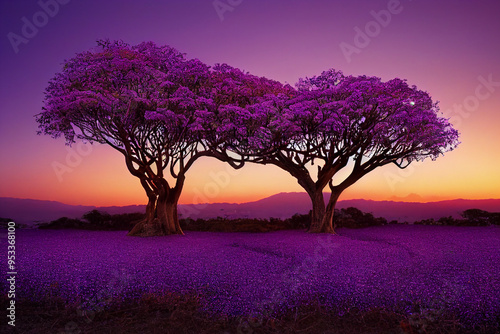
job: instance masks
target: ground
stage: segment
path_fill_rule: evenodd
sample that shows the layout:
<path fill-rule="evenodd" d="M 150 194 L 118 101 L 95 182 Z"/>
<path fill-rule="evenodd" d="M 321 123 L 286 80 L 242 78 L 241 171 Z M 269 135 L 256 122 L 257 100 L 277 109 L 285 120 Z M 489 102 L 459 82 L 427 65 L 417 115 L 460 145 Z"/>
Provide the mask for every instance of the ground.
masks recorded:
<path fill-rule="evenodd" d="M 17 230 L 18 298 L 39 299 L 48 296 L 57 296 L 77 304 L 82 309 L 88 308 L 100 312 L 116 298 L 135 298 L 148 293 L 159 295 L 170 292 L 199 294 L 203 311 L 239 317 L 276 315 L 312 299 L 341 311 L 353 309 L 364 311 L 377 306 L 406 313 L 408 319 L 432 318 L 449 311 L 457 315 L 464 324 L 486 323 L 498 320 L 500 305 L 500 250 L 500 227 L 399 226 L 391 225 L 352 230 L 339 228 L 338 235 L 313 235 L 298 231 L 281 231 L 265 233 L 238 233 L 186 232 L 185 236 L 142 238 L 129 238 L 124 232 L 80 231 L 73 230 L 59 231 Z"/>

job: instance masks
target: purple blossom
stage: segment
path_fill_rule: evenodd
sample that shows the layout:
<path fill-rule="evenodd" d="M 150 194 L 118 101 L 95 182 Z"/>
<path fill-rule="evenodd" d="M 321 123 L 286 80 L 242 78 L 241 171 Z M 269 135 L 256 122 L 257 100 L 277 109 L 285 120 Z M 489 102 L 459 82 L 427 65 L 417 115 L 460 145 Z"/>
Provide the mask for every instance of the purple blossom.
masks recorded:
<path fill-rule="evenodd" d="M 470 325 L 496 321 L 500 307 L 499 282 L 496 275 L 500 270 L 500 253 L 496 250 L 500 236 L 497 227 L 410 226 L 386 226 L 352 230 L 339 228 L 339 235 L 311 235 L 296 231 L 282 231 L 259 234 L 233 233 L 189 232 L 183 237 L 138 239 L 126 237 L 123 232 L 18 230 L 17 246 L 22 275 L 18 275 L 17 290 L 19 297 L 40 300 L 48 294 L 59 296 L 68 301 L 79 302 L 82 308 L 91 307 L 87 305 L 98 292 L 106 300 L 113 297 L 139 297 L 145 293 L 154 293 L 198 291 L 208 312 L 241 315 L 279 313 L 282 308 L 291 308 L 302 301 L 317 299 L 328 307 L 333 306 L 341 309 L 383 307 L 408 314 L 425 310 L 450 311 L 457 315 L 462 322 Z M 2 280 L 0 287 L 6 288 L 7 281 Z"/>

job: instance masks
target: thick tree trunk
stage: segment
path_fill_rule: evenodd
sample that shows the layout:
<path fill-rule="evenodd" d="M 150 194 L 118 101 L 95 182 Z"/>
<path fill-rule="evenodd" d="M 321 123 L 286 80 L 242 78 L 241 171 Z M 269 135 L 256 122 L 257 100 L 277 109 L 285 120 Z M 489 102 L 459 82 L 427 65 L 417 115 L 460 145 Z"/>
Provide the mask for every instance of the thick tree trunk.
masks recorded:
<path fill-rule="evenodd" d="M 148 203 L 146 207 L 146 220 L 151 221 L 155 218 L 156 207 L 157 197 L 155 194 L 150 194 L 148 197 Z"/>
<path fill-rule="evenodd" d="M 156 209 L 155 207 L 156 214 L 151 215 L 149 204 L 148 205 L 145 219 L 137 223 L 134 227 L 128 234 L 130 236 L 139 236 L 143 237 L 154 236 L 161 236 L 175 234 L 183 235 L 184 234 L 180 226 L 177 213 L 177 202 L 172 201 L 160 196 L 156 202 Z"/>
<path fill-rule="evenodd" d="M 320 224 L 313 229 L 311 225 L 310 233 L 328 233 L 335 234 L 334 226 L 335 228 L 334 221 L 334 212 L 337 201 L 340 195 L 340 192 L 336 192 L 332 191 L 330 198 L 325 210 Z"/>
<path fill-rule="evenodd" d="M 185 175 L 183 174 L 178 176 L 175 188 L 169 193 L 169 197 L 168 201 L 167 210 L 170 218 L 171 216 L 172 230 L 174 234 L 184 235 L 179 223 L 177 205 L 178 205 L 178 201 L 180 197 L 185 179 Z"/>
<path fill-rule="evenodd" d="M 309 232 L 319 232 L 322 225 L 323 218 L 325 214 L 325 204 L 322 189 L 320 189 L 313 192 L 308 193 L 312 203 L 311 221 L 310 225 L 308 229 Z"/>
<path fill-rule="evenodd" d="M 157 195 L 153 194 L 148 194 L 148 203 L 146 207 L 146 217 L 142 220 L 136 223 L 134 227 L 131 229 L 127 235 L 132 236 L 143 236 L 164 235 L 161 226 L 160 221 L 156 218 L 157 206 L 158 202 L 157 199 Z"/>
<path fill-rule="evenodd" d="M 335 228 L 334 215 L 335 207 L 339 197 L 340 197 L 340 192 L 334 192 L 332 191 L 325 213 L 324 218 L 322 224 L 322 231 L 320 232 L 327 233 L 335 233 Z"/>
<path fill-rule="evenodd" d="M 184 235 L 184 234 L 180 225 L 178 217 L 177 203 L 176 201 L 174 208 L 173 207 L 174 212 L 173 213 L 173 217 L 175 217 L 174 222 L 176 234 Z"/>
<path fill-rule="evenodd" d="M 164 227 L 160 220 L 157 218 L 152 218 L 151 220 L 145 219 L 138 222 L 127 235 L 130 236 L 139 236 L 144 237 L 155 236 L 159 236 L 166 235 Z"/>
<path fill-rule="evenodd" d="M 158 218 L 163 224 L 166 235 L 174 234 L 178 234 L 182 235 L 184 234 L 180 226 L 177 211 L 177 201 L 171 197 L 174 196 L 168 196 L 167 199 L 159 201 L 158 208 L 157 207 L 158 213 Z"/>
<path fill-rule="evenodd" d="M 177 211 L 177 203 L 182 187 L 182 183 L 180 186 L 172 189 L 169 189 L 165 187 L 160 188 L 159 194 L 150 195 L 148 204 L 146 208 L 146 218 L 136 224 L 128 234 L 130 236 L 139 236 L 143 237 L 154 236 L 161 236 L 175 234 L 184 235 L 179 223 Z"/>
<path fill-rule="evenodd" d="M 157 212 L 157 219 L 161 222 L 163 235 L 169 235 L 174 233 L 175 229 L 173 220 L 171 207 L 171 203 L 168 203 L 168 199 L 164 195 L 160 195 L 158 199 Z"/>

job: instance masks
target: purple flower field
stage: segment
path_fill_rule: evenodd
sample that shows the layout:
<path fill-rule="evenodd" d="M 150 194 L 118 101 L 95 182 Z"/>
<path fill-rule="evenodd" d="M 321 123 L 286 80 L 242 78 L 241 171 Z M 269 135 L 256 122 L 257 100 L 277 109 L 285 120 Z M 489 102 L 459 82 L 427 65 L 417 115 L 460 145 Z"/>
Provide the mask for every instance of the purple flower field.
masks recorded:
<path fill-rule="evenodd" d="M 70 301 L 104 304 L 114 296 L 134 297 L 147 293 L 159 293 L 168 291 L 200 293 L 208 311 L 239 315 L 276 312 L 311 298 L 319 299 L 324 304 L 347 309 L 354 307 L 362 309 L 378 306 L 413 312 L 411 306 L 417 303 L 423 307 L 419 312 L 438 313 L 446 310 L 455 312 L 465 323 L 488 322 L 496 321 L 500 307 L 500 228 L 494 227 L 389 226 L 354 230 L 339 229 L 339 235 L 324 235 L 308 234 L 301 231 L 281 231 L 261 234 L 235 233 L 186 232 L 185 236 L 141 238 L 127 237 L 125 232 L 81 231 L 17 230 L 18 296 L 38 299 L 48 295 L 58 295 Z M 2 289 L 7 287 L 4 279 Z"/>

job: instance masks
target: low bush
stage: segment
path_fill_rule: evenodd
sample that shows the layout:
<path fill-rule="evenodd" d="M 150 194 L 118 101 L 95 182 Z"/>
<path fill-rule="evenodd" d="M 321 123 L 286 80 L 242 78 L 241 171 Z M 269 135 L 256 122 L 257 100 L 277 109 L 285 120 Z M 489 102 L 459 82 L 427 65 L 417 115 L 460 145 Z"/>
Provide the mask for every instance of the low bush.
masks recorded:
<path fill-rule="evenodd" d="M 124 230 L 128 231 L 133 227 L 136 222 L 144 218 L 146 214 L 138 213 L 131 213 L 111 215 L 107 213 L 94 210 L 83 215 L 83 220 L 63 217 L 48 223 L 37 224 L 38 229 L 74 229 L 97 230 Z"/>
<path fill-rule="evenodd" d="M 13 220 L 9 218 L 0 218 L 0 229 L 8 229 L 9 225 L 13 225 L 8 223 L 13 222 Z M 19 228 L 25 228 L 26 226 L 22 224 L 17 224 L 19 223 L 14 222 L 14 228 L 18 229 Z"/>
<path fill-rule="evenodd" d="M 311 218 L 310 213 L 308 214 L 296 214 L 289 218 L 284 221 L 284 224 L 290 228 L 288 229 L 305 229 L 309 227 L 311 222 Z"/>
<path fill-rule="evenodd" d="M 467 223 L 475 226 L 496 225 L 500 225 L 500 212 L 490 212 L 478 209 L 471 209 L 464 211 L 461 215 Z"/>
<path fill-rule="evenodd" d="M 82 221 L 78 219 L 74 219 L 66 217 L 62 217 L 58 219 L 47 223 L 42 223 L 38 225 L 39 230 L 40 229 L 83 229 L 87 223 Z"/>
<path fill-rule="evenodd" d="M 468 209 L 461 213 L 462 219 L 456 219 L 450 216 L 441 218 L 437 220 L 432 218 L 414 222 L 414 224 L 419 225 L 430 225 L 453 226 L 483 226 L 500 225 L 500 213 L 494 212 L 493 213 L 486 211 L 478 209 Z"/>
<path fill-rule="evenodd" d="M 290 218 L 283 220 L 278 218 L 262 219 L 241 218 L 231 219 L 219 217 L 212 219 L 180 219 L 181 229 L 188 231 L 234 232 L 254 232 L 256 233 L 283 230 L 308 229 L 311 221 L 310 214 L 296 214 Z M 128 231 L 139 221 L 146 216 L 142 213 L 110 214 L 97 210 L 93 210 L 84 214 L 81 219 L 63 217 L 50 222 L 36 225 L 41 229 L 75 229 L 98 230 L 123 230 Z M 432 218 L 414 222 L 415 225 L 467 226 L 481 226 L 500 225 L 500 213 L 492 213 L 477 209 L 469 209 L 462 213 L 463 219 L 456 219 L 450 216 L 436 220 Z M 335 210 L 334 221 L 337 228 L 361 228 L 391 224 L 408 224 L 408 222 L 399 222 L 395 220 L 388 222 L 385 218 L 377 217 L 370 213 L 365 213 L 354 207 Z M 5 228 L 10 219 L 0 219 L 0 228 Z M 23 228 L 21 224 L 16 227 Z"/>
<path fill-rule="evenodd" d="M 295 229 L 302 228 L 302 222 L 304 218 L 296 215 L 289 219 L 283 220 L 275 218 L 268 219 L 251 219 L 247 218 L 231 219 L 223 218 L 219 217 L 215 219 L 200 219 L 194 220 L 189 218 L 180 220 L 181 228 L 186 231 L 198 231 L 221 232 L 265 232 L 289 229 Z"/>
<path fill-rule="evenodd" d="M 361 228 L 373 226 L 381 226 L 387 224 L 387 220 L 384 218 L 376 218 L 370 213 L 364 213 L 360 210 L 354 207 L 351 207 L 339 210 L 336 210 L 334 218 L 337 227 L 356 228 Z"/>

